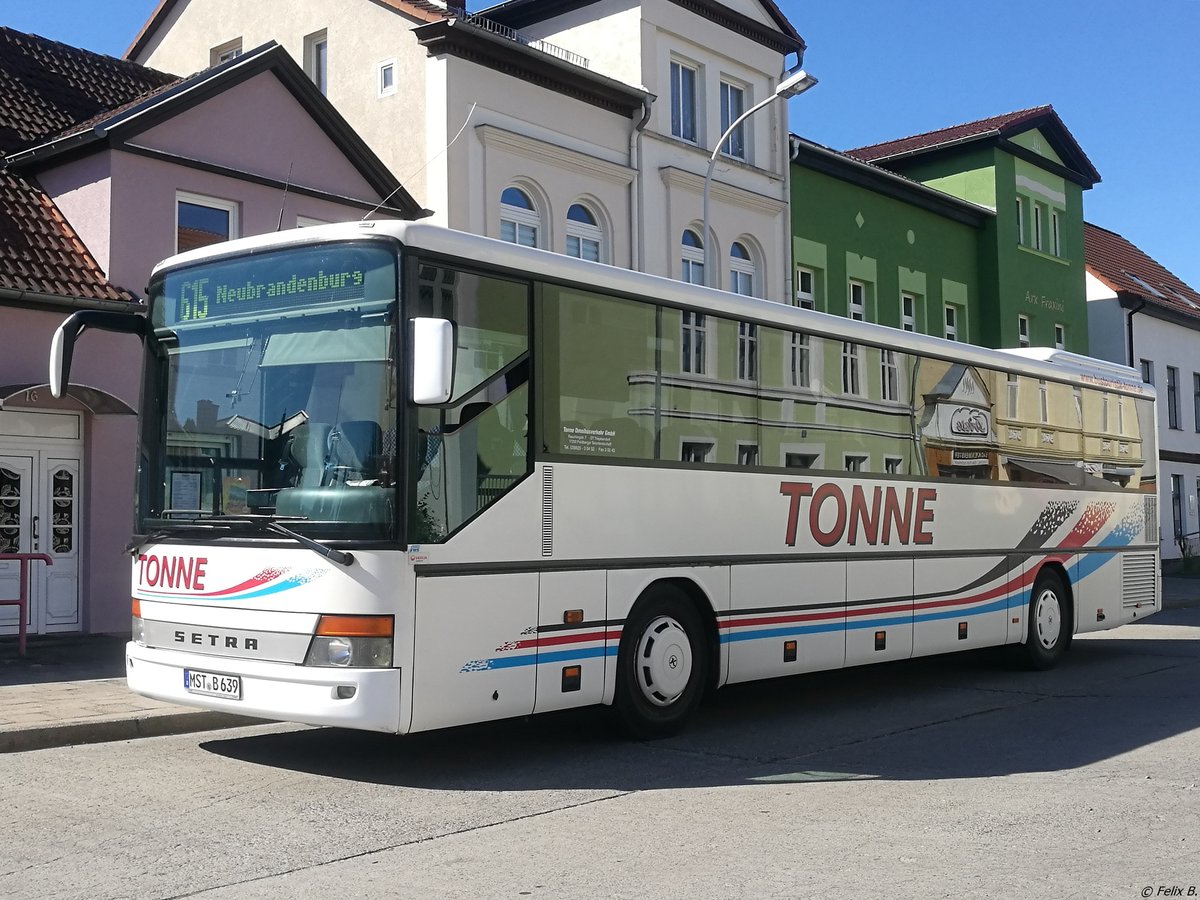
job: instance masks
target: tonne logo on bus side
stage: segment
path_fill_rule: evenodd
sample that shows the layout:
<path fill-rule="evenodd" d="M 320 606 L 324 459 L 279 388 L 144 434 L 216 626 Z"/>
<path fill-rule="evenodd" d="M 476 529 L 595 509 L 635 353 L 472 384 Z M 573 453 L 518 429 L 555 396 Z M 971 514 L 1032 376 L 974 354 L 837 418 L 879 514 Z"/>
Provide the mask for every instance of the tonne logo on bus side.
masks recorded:
<path fill-rule="evenodd" d="M 822 547 L 831 547 L 843 541 L 850 545 L 858 544 L 860 537 L 868 545 L 925 545 L 933 543 L 934 504 L 938 490 L 931 488 L 915 488 L 876 487 L 869 489 L 854 484 L 848 497 L 839 486 L 827 482 L 816 487 L 810 482 L 784 482 L 780 486 L 780 494 L 790 499 L 785 538 L 787 546 L 795 546 L 797 530 L 804 503 L 807 499 L 807 520 L 813 539 Z"/>

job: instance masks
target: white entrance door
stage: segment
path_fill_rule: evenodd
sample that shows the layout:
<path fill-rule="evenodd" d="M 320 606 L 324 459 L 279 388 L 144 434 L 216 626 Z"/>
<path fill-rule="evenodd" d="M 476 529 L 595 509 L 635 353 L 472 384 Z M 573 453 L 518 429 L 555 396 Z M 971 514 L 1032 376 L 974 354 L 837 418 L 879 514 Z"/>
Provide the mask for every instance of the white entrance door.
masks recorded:
<path fill-rule="evenodd" d="M 80 630 L 79 577 L 80 461 L 76 453 L 47 450 L 16 450 L 0 455 L 0 553 L 46 553 L 53 561 L 52 567 L 40 562 L 30 562 L 28 630 L 32 633 Z M 17 598 L 20 592 L 20 562 L 0 560 L 0 598 Z M 0 605 L 0 633 L 15 633 L 17 629 L 17 607 Z"/>

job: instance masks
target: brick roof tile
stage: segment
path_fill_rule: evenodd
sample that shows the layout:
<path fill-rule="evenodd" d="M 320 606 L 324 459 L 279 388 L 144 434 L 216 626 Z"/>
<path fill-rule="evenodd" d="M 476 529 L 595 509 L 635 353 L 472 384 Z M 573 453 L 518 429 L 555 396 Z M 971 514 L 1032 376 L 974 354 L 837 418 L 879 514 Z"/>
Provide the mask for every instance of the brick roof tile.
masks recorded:
<path fill-rule="evenodd" d="M 6 156 L 136 100 L 177 80 L 175 76 L 0 26 L 0 155 Z M 133 294 L 109 282 L 93 257 L 52 200 L 33 177 L 0 168 L 0 288 L 84 299 L 134 301 Z"/>
<path fill-rule="evenodd" d="M 1115 292 L 1130 294 L 1145 299 L 1149 304 L 1200 319 L 1200 293 L 1184 282 L 1166 268 L 1121 235 L 1086 222 L 1084 229 L 1085 261 L 1086 268 Z"/>
<path fill-rule="evenodd" d="M 865 161 L 881 160 L 932 149 L 990 135 L 995 135 L 1031 120 L 1053 112 L 1052 106 L 1043 105 L 944 128 L 846 151 L 847 155 Z"/>

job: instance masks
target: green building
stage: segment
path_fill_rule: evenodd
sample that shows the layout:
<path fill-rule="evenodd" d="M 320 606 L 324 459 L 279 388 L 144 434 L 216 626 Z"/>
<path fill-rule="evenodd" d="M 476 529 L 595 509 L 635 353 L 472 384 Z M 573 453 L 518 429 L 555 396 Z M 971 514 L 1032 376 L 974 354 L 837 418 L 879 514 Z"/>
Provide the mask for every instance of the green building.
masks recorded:
<path fill-rule="evenodd" d="M 1044 106 L 840 153 L 793 135 L 791 141 L 791 206 L 796 302 L 832 313 L 992 347 L 1052 346 L 1088 353 L 1083 236 L 1082 193 L 1101 178 L 1051 106 Z"/>

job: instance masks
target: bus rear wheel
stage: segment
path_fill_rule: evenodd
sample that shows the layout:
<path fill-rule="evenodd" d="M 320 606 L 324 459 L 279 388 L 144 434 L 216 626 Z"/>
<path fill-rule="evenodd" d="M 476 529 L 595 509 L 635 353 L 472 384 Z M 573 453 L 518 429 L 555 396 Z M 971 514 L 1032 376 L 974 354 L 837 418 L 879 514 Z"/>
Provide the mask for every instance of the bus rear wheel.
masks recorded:
<path fill-rule="evenodd" d="M 656 739 L 674 734 L 681 730 L 701 699 L 707 681 L 709 661 L 702 619 L 694 606 L 676 587 L 660 586 L 638 601 L 625 623 L 618 654 L 614 705 L 625 729 L 638 739 Z"/>
<path fill-rule="evenodd" d="M 1052 569 L 1043 569 L 1035 580 L 1027 618 L 1027 632 L 1024 647 L 1025 660 L 1032 669 L 1045 670 L 1052 668 L 1060 662 L 1071 640 L 1072 620 L 1070 602 L 1064 582 L 1060 575 Z"/>

